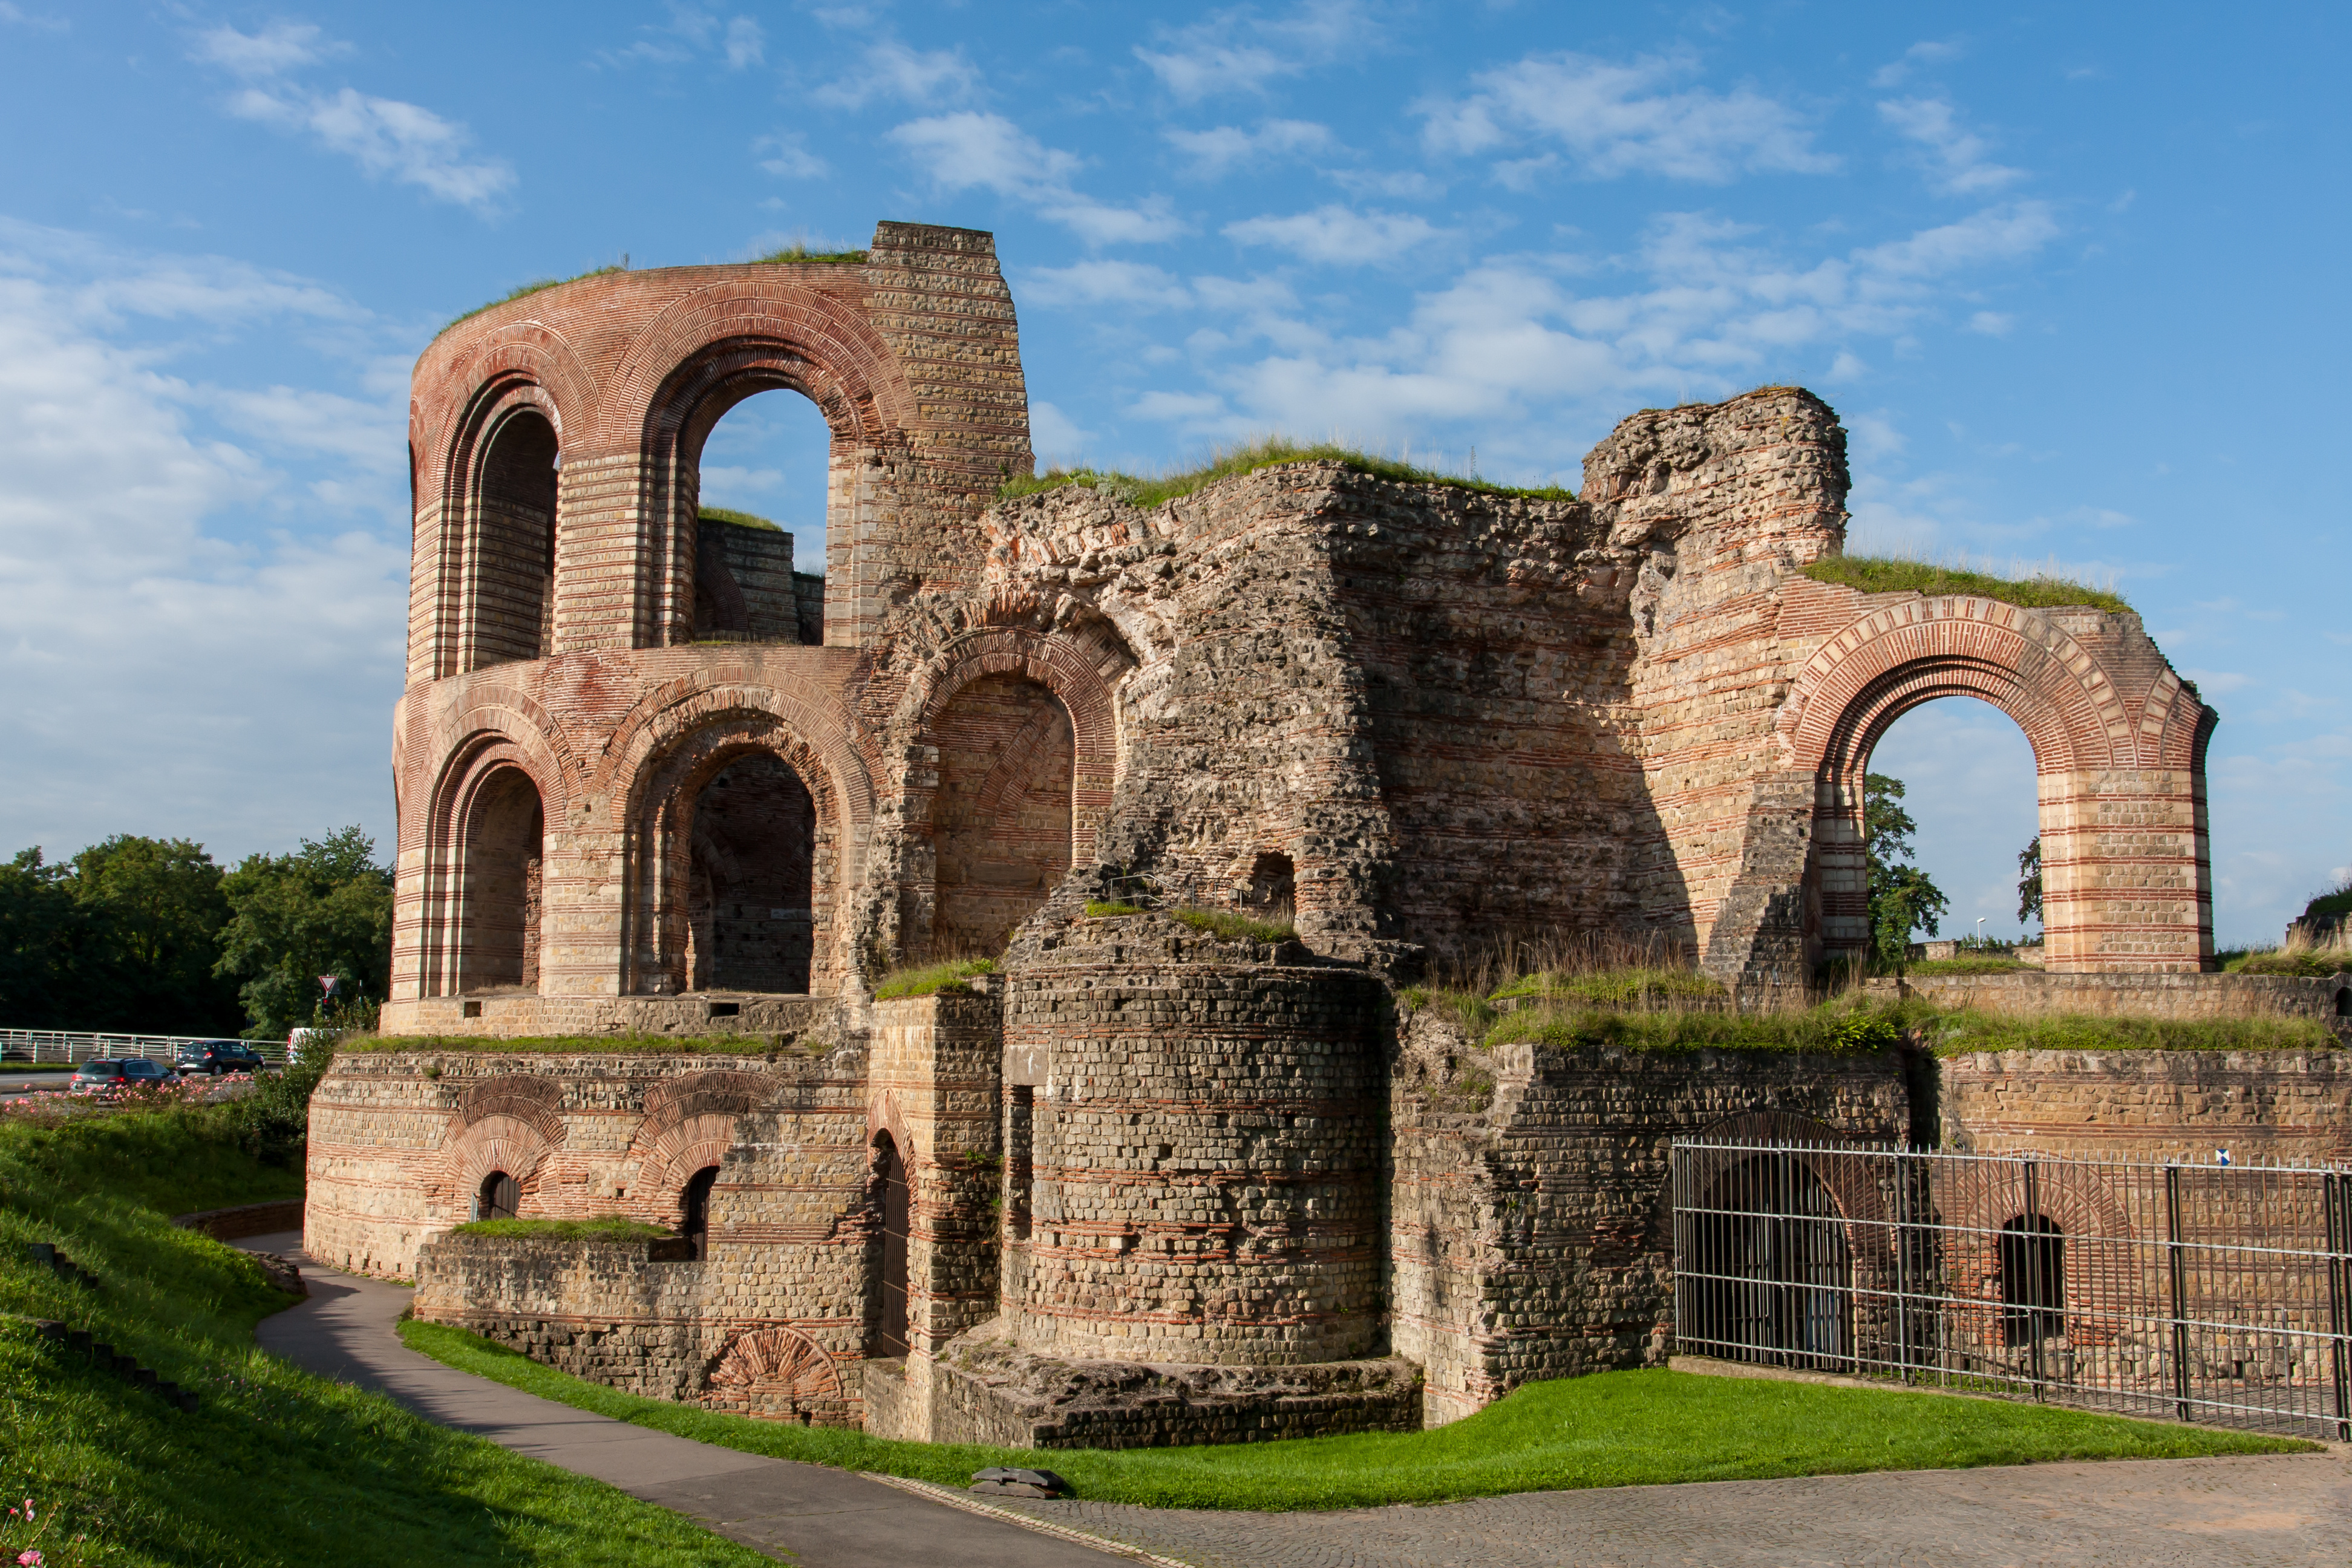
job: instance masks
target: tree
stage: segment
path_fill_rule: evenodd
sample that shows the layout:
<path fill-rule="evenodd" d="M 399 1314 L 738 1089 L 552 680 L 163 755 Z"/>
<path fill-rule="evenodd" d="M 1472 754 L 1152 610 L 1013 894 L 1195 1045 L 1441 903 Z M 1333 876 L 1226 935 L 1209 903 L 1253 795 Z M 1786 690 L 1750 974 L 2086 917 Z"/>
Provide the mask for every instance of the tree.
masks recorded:
<path fill-rule="evenodd" d="M 157 1034 L 211 1034 L 241 1026 L 236 988 L 215 973 L 220 932 L 230 913 L 222 888 L 224 873 L 199 843 L 118 835 L 82 851 L 72 863 L 70 887 L 77 900 L 102 927 L 105 974 L 91 974 L 80 1027 Z"/>
<path fill-rule="evenodd" d="M 10 1027 L 55 1029 L 89 1026 L 76 1016 L 76 1006 L 91 958 L 97 921 L 75 900 L 69 881 L 71 866 L 47 863 L 38 847 L 19 852 L 0 871 L 0 1022 Z"/>
<path fill-rule="evenodd" d="M 2022 926 L 2028 920 L 2042 919 L 2043 914 L 2043 886 L 2039 837 L 2038 834 L 2018 856 L 2020 877 L 2018 885 L 2019 900 L 2019 921 Z"/>
<path fill-rule="evenodd" d="M 233 915 L 222 934 L 218 973 L 242 981 L 239 994 L 253 1026 L 246 1031 L 252 1038 L 276 1038 L 322 1016 L 320 975 L 332 975 L 346 1004 L 370 997 L 379 1002 L 388 994 L 393 872 L 374 863 L 374 844 L 354 825 L 319 841 L 305 840 L 293 856 L 250 856 L 227 875 L 223 888 Z"/>
<path fill-rule="evenodd" d="M 1903 962 L 1914 930 L 1936 936 L 1949 901 L 1924 871 L 1911 863 L 1916 823 L 1899 804 L 1906 792 L 1902 782 L 1890 776 L 1868 773 L 1864 782 L 1864 832 L 1868 873 L 1868 910 L 1874 955 L 1881 961 L 1898 964 Z"/>

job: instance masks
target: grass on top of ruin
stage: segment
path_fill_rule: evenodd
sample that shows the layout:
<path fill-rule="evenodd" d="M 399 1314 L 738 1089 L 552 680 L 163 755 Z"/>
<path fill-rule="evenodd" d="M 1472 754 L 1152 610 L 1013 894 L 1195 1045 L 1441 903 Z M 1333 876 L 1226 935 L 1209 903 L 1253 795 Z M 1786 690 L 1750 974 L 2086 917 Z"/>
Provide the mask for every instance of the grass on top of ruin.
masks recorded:
<path fill-rule="evenodd" d="M 675 1231 L 614 1214 L 583 1219 L 514 1218 L 470 1221 L 452 1227 L 450 1234 L 501 1237 L 626 1242 L 674 1237 Z"/>
<path fill-rule="evenodd" d="M 1553 501 L 1574 501 L 1575 491 L 1561 487 L 1517 488 L 1496 484 L 1475 476 L 1417 466 L 1407 460 L 1332 442 L 1299 442 L 1276 433 L 1238 446 L 1213 447 L 1208 460 L 1190 468 L 1146 476 L 1088 468 L 1052 468 L 1040 476 L 1012 479 L 999 489 L 998 499 L 1007 500 L 1072 485 L 1105 490 L 1143 509 L 1188 495 L 1213 482 L 1287 463 L 1336 462 L 1360 473 L 1395 481 L 1442 486 L 1496 496 Z"/>
<path fill-rule="evenodd" d="M 972 989 L 968 983 L 973 977 L 993 973 L 997 969 L 997 961 L 992 957 L 962 957 L 919 966 L 901 967 L 887 973 L 875 984 L 874 996 L 877 1002 L 947 994 L 969 994 Z"/>
<path fill-rule="evenodd" d="M 609 1487 L 424 1420 L 384 1396 L 300 1371 L 256 1348 L 254 1324 L 291 1304 L 247 1253 L 170 1222 L 170 1214 L 285 1198 L 301 1193 L 300 1153 L 281 1164 L 256 1156 L 236 1104 L 191 1104 L 79 1117 L 59 1123 L 0 1120 L 0 1399 L 7 1408 L 5 1484 L 11 1506 L 34 1499 L 37 1518 L 0 1522 L 5 1562 L 37 1550 L 46 1568 L 226 1563 L 268 1568 L 394 1568 L 420 1563 L 625 1568 L 646 1562 L 747 1568 L 772 1561 Z M 198 1396 L 188 1413 L 86 1353 L 36 1333 L 34 1320 L 62 1321 Z M 81 1275 L 61 1276 L 27 1255 L 31 1243 L 51 1244 Z"/>
<path fill-rule="evenodd" d="M 1822 583 L 1852 587 L 1867 594 L 1914 592 L 1930 595 L 1974 595 L 2028 608 L 2090 606 L 2110 613 L 2126 613 L 2131 606 L 2111 590 L 2096 588 L 2044 572 L 2025 573 L 2011 578 L 1925 560 L 1895 557 L 1840 555 L 1824 557 L 1803 568 L 1803 574 Z"/>
<path fill-rule="evenodd" d="M 1612 1373 L 1529 1384 L 1473 1416 L 1435 1429 L 1174 1448 L 1021 1450 L 885 1440 L 856 1430 L 757 1420 L 639 1396 L 573 1377 L 454 1327 L 408 1320 L 399 1329 L 406 1344 L 451 1366 L 606 1416 L 743 1451 L 963 1488 L 981 1468 L 1046 1466 L 1066 1478 L 1082 1499 L 1155 1507 L 1283 1510 L 1431 1503 L 1518 1491 L 2061 1461 L 2315 1451 L 2316 1445 L 2239 1432 L 2156 1424 L 2045 1405 L 1655 1370 Z"/>

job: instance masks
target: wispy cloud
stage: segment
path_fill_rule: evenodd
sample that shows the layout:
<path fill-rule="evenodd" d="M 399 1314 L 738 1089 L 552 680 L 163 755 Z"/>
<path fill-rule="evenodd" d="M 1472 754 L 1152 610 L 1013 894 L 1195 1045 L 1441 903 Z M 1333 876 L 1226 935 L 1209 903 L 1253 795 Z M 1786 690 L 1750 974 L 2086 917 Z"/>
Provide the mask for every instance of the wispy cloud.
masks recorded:
<path fill-rule="evenodd" d="M 959 103 L 971 97 L 978 88 L 981 73 L 958 49 L 920 51 L 893 38 L 868 46 L 855 68 L 813 92 L 814 100 L 830 107 L 857 109 L 877 100 L 931 105 Z"/>
<path fill-rule="evenodd" d="M 757 139 L 752 144 L 753 154 L 761 159 L 759 165 L 764 172 L 782 178 L 799 179 L 821 178 L 828 173 L 828 166 L 823 159 L 806 150 L 800 132 L 780 132 L 775 134 Z"/>
<path fill-rule="evenodd" d="M 1045 305 L 1098 304 L 1114 303 L 1154 309 L 1180 308 L 1192 303 L 1192 295 L 1181 281 L 1159 267 L 1123 260 L 1098 259 L 1083 261 L 1063 268 L 1034 268 L 1022 275 L 1023 298 Z"/>
<path fill-rule="evenodd" d="M 1905 99 L 1882 101 L 1876 106 L 1885 123 L 1923 148 L 1937 187 L 1948 194 L 1975 195 L 1996 190 L 2025 176 L 2023 171 L 1990 162 L 1990 145 L 1985 138 L 1962 127 L 1953 105 L 1941 99 Z"/>
<path fill-rule="evenodd" d="M 1720 94 L 1703 88 L 1669 89 L 1668 84 L 1694 73 L 1697 65 L 1688 57 L 1649 57 L 1621 65 L 1576 54 L 1535 56 L 1473 78 L 1474 90 L 1461 99 L 1425 100 L 1416 110 L 1425 118 L 1423 142 L 1435 154 L 1470 155 L 1534 144 L 1555 143 L 1559 153 L 1538 154 L 1538 162 L 1507 161 L 1496 167 L 1507 184 L 1550 165 L 1540 160 L 1562 154 L 1580 174 L 1596 179 L 1643 174 L 1718 184 L 1745 172 L 1824 174 L 1837 167 L 1837 159 L 1814 148 L 1812 129 L 1799 112 L 1747 87 Z"/>
<path fill-rule="evenodd" d="M 0 23 L 26 27 L 38 32 L 63 33 L 69 31 L 70 24 L 66 18 L 27 13 L 8 0 L 0 0 Z"/>
<path fill-rule="evenodd" d="M 1886 89 L 1897 86 L 1920 67 L 1936 65 L 1960 58 L 1966 51 L 1958 40 L 1923 40 L 1911 46 L 1900 56 L 1874 73 L 1870 82 L 1874 88 Z"/>
<path fill-rule="evenodd" d="M 489 209 L 515 183 L 514 172 L 503 160 L 476 156 L 467 127 L 413 103 L 365 94 L 347 86 L 329 93 L 283 79 L 291 73 L 352 53 L 350 45 L 328 37 L 314 25 L 279 22 L 249 35 L 226 26 L 198 34 L 194 58 L 229 71 L 248 83 L 229 97 L 226 106 L 232 115 L 308 137 L 330 151 L 350 157 L 368 174 L 417 186 L 437 198 L 480 211 Z"/>
<path fill-rule="evenodd" d="M 765 32 L 757 19 L 742 14 L 729 18 L 698 6 L 672 3 L 667 22 L 642 25 L 635 30 L 640 36 L 623 47 L 602 50 L 596 58 L 604 65 L 625 68 L 636 65 L 677 66 L 706 56 L 716 56 L 730 69 L 741 70 L 764 62 Z"/>
<path fill-rule="evenodd" d="M 1045 145 L 1003 116 L 973 110 L 907 121 L 887 135 L 925 170 L 935 185 L 948 191 L 982 188 L 1030 204 L 1045 218 L 1066 226 L 1090 245 L 1166 240 L 1184 231 L 1185 225 L 1156 196 L 1125 205 L 1102 202 L 1076 191 L 1070 183 L 1084 163 L 1076 154 Z"/>
<path fill-rule="evenodd" d="M 1446 233 L 1416 215 L 1390 213 L 1375 209 L 1360 212 L 1338 205 L 1327 205 L 1313 211 L 1283 216 L 1261 216 L 1227 225 L 1223 232 L 1238 244 L 1278 247 L 1307 261 L 1344 266 L 1377 265 L 1395 260 L 1408 252 L 1444 237 Z"/>
<path fill-rule="evenodd" d="M 1238 167 L 1253 166 L 1330 148 L 1335 141 L 1327 128 L 1319 123 L 1287 120 L 1268 120 L 1251 132 L 1234 126 L 1219 126 L 1202 131 L 1169 130 L 1162 132 L 1166 140 L 1190 161 L 1189 173 L 1197 178 L 1214 179 Z"/>
<path fill-rule="evenodd" d="M 1275 79 L 1299 74 L 1330 62 L 1349 49 L 1362 49 L 1377 38 L 1378 27 L 1362 7 L 1349 0 L 1314 0 L 1282 16 L 1267 17 L 1246 6 L 1214 13 L 1182 28 L 1157 26 L 1151 47 L 1138 46 L 1133 52 L 1176 98 L 1189 101 L 1223 94 L 1261 92 Z"/>

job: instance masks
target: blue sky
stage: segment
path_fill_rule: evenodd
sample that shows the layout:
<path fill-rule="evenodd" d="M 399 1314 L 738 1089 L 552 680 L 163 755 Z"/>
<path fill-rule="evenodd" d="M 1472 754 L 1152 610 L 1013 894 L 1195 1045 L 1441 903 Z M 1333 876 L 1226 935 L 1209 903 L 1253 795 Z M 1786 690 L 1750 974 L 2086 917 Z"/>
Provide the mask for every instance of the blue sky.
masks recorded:
<path fill-rule="evenodd" d="M 2352 868 L 2347 504 L 2331 477 L 2344 437 L 2347 17 L 2342 6 L 1417 5 L 1339 3 L 1208 9 L 1069 5 L 260 8 L 0 0 L 0 844 L 67 853 L 113 830 L 189 835 L 230 856 L 361 821 L 390 844 L 389 709 L 399 693 L 407 533 L 404 434 L 407 368 L 446 320 L 520 282 L 628 258 L 635 266 L 740 259 L 793 238 L 856 247 L 886 216 L 993 229 L 1019 306 L 1040 458 L 1157 468 L 1266 429 L 1355 441 L 1509 481 L 1575 480 L 1585 450 L 1633 408 L 1797 380 L 1838 407 L 1853 435 L 1853 547 L 2060 567 L 2117 588 L 2224 715 L 2210 761 L 2221 937 L 2272 938 L 2305 896 Z M 2033 830 L 2030 752 L 2000 715 L 1951 700 L 1899 722 L 1876 764 L 1907 779 L 1927 864 L 1954 896 L 1954 927 L 2014 929 L 2013 855 Z M 740 407 L 713 437 L 705 497 L 774 514 L 814 547 L 821 439 L 813 412 L 778 393 Z"/>

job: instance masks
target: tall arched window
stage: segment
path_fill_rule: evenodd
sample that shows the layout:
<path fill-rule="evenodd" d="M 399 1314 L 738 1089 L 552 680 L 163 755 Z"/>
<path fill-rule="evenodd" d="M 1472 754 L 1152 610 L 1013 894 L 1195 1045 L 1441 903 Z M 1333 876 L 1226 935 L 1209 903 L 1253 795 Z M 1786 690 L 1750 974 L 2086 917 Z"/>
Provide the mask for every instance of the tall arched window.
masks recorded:
<path fill-rule="evenodd" d="M 558 438 L 551 422 L 534 408 L 522 408 L 507 416 L 494 431 L 482 459 L 466 574 L 466 625 L 461 668 L 545 657 L 552 648 L 557 505 Z"/>
<path fill-rule="evenodd" d="M 872 1353 L 878 1358 L 902 1357 L 908 1353 L 909 1193 L 904 1162 L 889 1132 L 877 1133 L 873 1145 L 873 1175 L 878 1186 L 879 1228 L 877 1265 L 878 1287 Z"/>
<path fill-rule="evenodd" d="M 763 753 L 742 757 L 713 776 L 696 801 L 688 884 L 689 989 L 807 994 L 814 953 L 814 866 L 815 848 L 815 807 L 809 791 L 789 763 Z"/>
<path fill-rule="evenodd" d="M 543 887 L 543 815 L 538 787 L 520 768 L 500 767 L 478 789 L 463 826 L 457 975 L 460 993 L 513 990 L 539 991 Z"/>
<path fill-rule="evenodd" d="M 832 483 L 832 434 L 815 405 L 797 388 L 761 389 L 764 377 L 722 388 L 688 428 L 689 437 L 703 416 L 716 419 L 693 454 L 691 475 L 697 521 L 692 617 L 695 640 L 822 643 L 829 495 Z"/>
<path fill-rule="evenodd" d="M 513 1177 L 504 1171 L 493 1170 L 485 1175 L 478 1190 L 474 1218 L 478 1220 L 510 1219 L 516 1217 L 519 1210 L 519 1184 Z"/>
<path fill-rule="evenodd" d="M 2017 1346 L 2064 1335 L 2064 1238 L 2061 1227 L 2044 1215 L 2015 1217 L 2003 1225 L 1998 1244 L 2004 1344 Z"/>
<path fill-rule="evenodd" d="M 719 1167 L 710 1166 L 698 1171 L 687 1183 L 682 1194 L 680 1235 L 693 1244 L 695 1259 L 707 1258 L 709 1208 L 712 1191 L 719 1173 Z"/>

